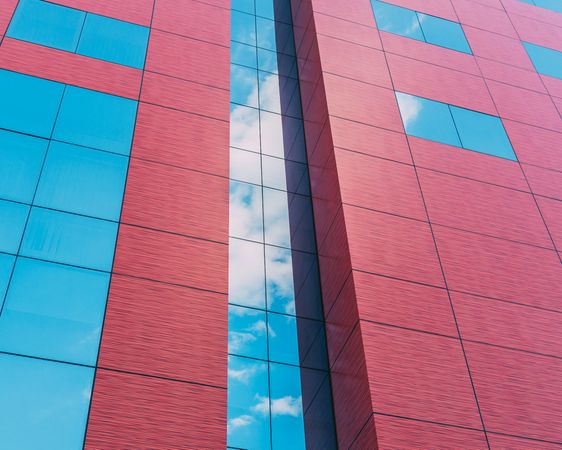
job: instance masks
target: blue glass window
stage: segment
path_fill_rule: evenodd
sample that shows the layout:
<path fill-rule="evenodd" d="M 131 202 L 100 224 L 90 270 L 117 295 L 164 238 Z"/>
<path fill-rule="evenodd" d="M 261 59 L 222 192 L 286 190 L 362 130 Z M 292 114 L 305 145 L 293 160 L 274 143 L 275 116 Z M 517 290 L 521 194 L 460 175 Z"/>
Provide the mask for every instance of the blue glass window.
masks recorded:
<path fill-rule="evenodd" d="M 229 301 L 238 305 L 242 305 L 260 308 L 265 308 L 265 288 L 264 255 L 263 244 L 256 243 L 237 239 L 230 239 L 229 252 Z"/>
<path fill-rule="evenodd" d="M 263 188 L 263 193 L 265 240 L 266 243 L 280 246 L 290 248 L 291 244 L 291 232 L 289 224 L 289 208 L 287 192 L 267 188 Z"/>
<path fill-rule="evenodd" d="M 293 280 L 292 263 L 291 250 L 272 246 L 266 246 L 265 250 L 267 283 L 267 301 L 268 309 L 272 311 L 295 315 L 295 294 Z"/>
<path fill-rule="evenodd" d="M 55 139 L 89 147 L 110 151 L 126 155 L 130 154 L 130 149 L 136 113 L 137 102 L 124 98 L 71 86 L 67 86 L 54 132 Z"/>
<path fill-rule="evenodd" d="M 254 4 L 254 0 L 232 0 L 231 3 L 231 8 L 234 10 L 242 11 L 250 14 L 254 14 L 255 7 Z"/>
<path fill-rule="evenodd" d="M 562 13 L 562 2 L 559 0 L 534 0 L 535 5 L 542 8 L 549 9 L 556 12 Z"/>
<path fill-rule="evenodd" d="M 230 179 L 256 184 L 261 184 L 260 161 L 260 155 L 257 153 L 247 151 L 234 148 L 230 148 Z M 231 186 L 231 192 L 232 190 L 232 184 Z"/>
<path fill-rule="evenodd" d="M 253 46 L 236 42 L 231 42 L 231 64 L 236 64 L 245 66 L 253 68 L 257 68 L 256 52 L 256 48 Z"/>
<path fill-rule="evenodd" d="M 21 240 L 29 210 L 29 206 L 20 203 L 16 203 L 8 201 L 0 200 L 0 252 L 17 253 Z"/>
<path fill-rule="evenodd" d="M 262 359 L 267 359 L 267 328 L 266 313 L 263 311 L 231 305 L 229 305 L 228 353 L 231 354 Z"/>
<path fill-rule="evenodd" d="M 0 349 L 9 352 L 84 364 L 94 365 L 96 361 L 110 274 L 24 258 L 19 258 L 15 266 L 13 276 L 0 320 Z"/>
<path fill-rule="evenodd" d="M 398 92 L 396 94 L 402 118 L 405 128 L 407 134 L 418 137 L 460 147 L 461 145 L 448 105 L 443 103 L 430 100 Z"/>
<path fill-rule="evenodd" d="M 424 41 L 423 34 L 415 11 L 379 1 L 373 0 L 371 2 L 374 12 L 378 28 L 381 30 L 422 41 Z"/>
<path fill-rule="evenodd" d="M 233 181 L 231 181 L 229 190 L 230 222 L 230 236 L 262 242 L 263 240 L 263 222 L 262 193 L 259 186 Z"/>
<path fill-rule="evenodd" d="M 231 13 L 231 40 L 254 46 L 256 45 L 256 26 L 255 19 L 253 15 L 233 10 Z"/>
<path fill-rule="evenodd" d="M 465 36 L 461 26 L 459 23 L 454 22 L 418 12 L 418 16 L 426 42 L 432 44 L 471 54 L 471 50 Z"/>
<path fill-rule="evenodd" d="M 123 156 L 53 141 L 50 146 L 35 200 L 36 205 L 112 220 L 118 220 L 120 212 L 128 159 Z"/>
<path fill-rule="evenodd" d="M 562 52 L 552 49 L 534 44 L 523 42 L 523 44 L 537 72 L 541 74 L 562 79 Z"/>
<path fill-rule="evenodd" d="M 2 447 L 8 449 L 45 449 L 74 450 L 82 447 L 90 399 L 94 369 L 85 367 L 18 356 L 0 354 L 0 436 L 2 436 Z"/>
<path fill-rule="evenodd" d="M 299 343 L 297 337 L 297 319 L 293 316 L 272 313 L 268 313 L 269 341 L 269 360 L 289 364 L 299 365 Z"/>
<path fill-rule="evenodd" d="M 80 54 L 99 59 L 140 69 L 144 67 L 145 58 L 149 33 L 149 29 L 143 26 L 93 14 L 88 14 L 86 18 L 79 45 L 77 50 Z"/>
<path fill-rule="evenodd" d="M 231 102 L 254 107 L 258 107 L 258 87 L 257 70 L 232 64 L 231 63 L 230 68 L 231 85 L 230 98 Z"/>
<path fill-rule="evenodd" d="M 107 271 L 111 271 L 117 228 L 117 223 L 33 207 L 32 209 L 22 244 L 20 254 L 31 257 L 84 267 Z"/>
<path fill-rule="evenodd" d="M 463 149 L 464 148 L 513 160 L 517 160 L 506 133 L 503 127 L 501 120 L 497 117 L 466 109 L 453 106 L 450 109 L 458 131 Z"/>
<path fill-rule="evenodd" d="M 4 70 L 0 70 L 0 97 L 3 101 L 0 105 L 0 128 L 12 130 L 47 138 L 51 135 L 64 89 L 64 85 L 54 82 L 30 76 Z"/>
<path fill-rule="evenodd" d="M 234 147 L 256 152 L 260 152 L 260 114 L 257 109 L 235 104 L 231 104 L 230 111 L 230 144 Z"/>
<path fill-rule="evenodd" d="M 3 300 L 6 292 L 12 271 L 13 266 L 15 258 L 15 256 L 2 253 L 0 253 L 0 299 L 2 299 L 0 302 L 0 310 L 2 307 Z"/>
<path fill-rule="evenodd" d="M 42 45 L 72 52 L 76 49 L 86 14 L 81 11 L 40 0 L 20 0 L 19 5 L 10 24 L 7 35 L 14 38 Z"/>
<path fill-rule="evenodd" d="M 48 140 L 33 137 L 16 133 L 0 130 L 0 197 L 5 199 L 28 203 L 32 202 L 48 143 Z"/>

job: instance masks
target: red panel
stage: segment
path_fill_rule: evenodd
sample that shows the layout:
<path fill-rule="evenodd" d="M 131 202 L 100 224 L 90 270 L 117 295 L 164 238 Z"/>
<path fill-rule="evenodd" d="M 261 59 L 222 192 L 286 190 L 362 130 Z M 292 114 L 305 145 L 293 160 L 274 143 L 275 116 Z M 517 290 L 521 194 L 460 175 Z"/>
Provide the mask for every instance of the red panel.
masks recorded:
<path fill-rule="evenodd" d="M 558 251 L 562 251 L 562 203 L 561 201 L 549 199 L 537 196 L 536 199 L 547 226 L 558 250 Z"/>
<path fill-rule="evenodd" d="M 132 157 L 127 182 L 127 186 L 122 215 L 122 222 L 225 243 L 228 243 L 228 179 L 184 169 L 148 162 Z"/>
<path fill-rule="evenodd" d="M 378 31 L 370 26 L 354 23 L 335 17 L 322 14 L 316 14 L 314 18 L 317 35 L 323 35 L 341 39 L 361 45 L 378 49 L 382 49 Z"/>
<path fill-rule="evenodd" d="M 114 271 L 118 273 L 156 280 L 224 293 L 227 293 L 227 245 L 140 228 L 133 226 L 121 225 L 119 234 L 114 265 Z"/>
<path fill-rule="evenodd" d="M 533 90 L 538 92 L 547 93 L 539 75 L 533 70 L 533 71 L 516 67 L 488 59 L 477 57 L 478 64 L 482 71 L 483 76 L 487 79 L 498 81 L 527 89 Z"/>
<path fill-rule="evenodd" d="M 418 284 L 401 281 L 360 272 L 354 272 L 353 276 L 360 318 L 369 321 L 382 323 L 429 332 L 458 337 L 448 297 L 445 290 Z"/>
<path fill-rule="evenodd" d="M 559 441 L 562 431 L 562 376 L 562 360 L 479 344 L 466 342 L 465 346 L 481 411 L 488 430 L 492 431 L 553 441 Z"/>
<path fill-rule="evenodd" d="M 466 0 L 451 0 L 461 24 L 467 25 L 505 35 L 514 38 L 518 37 L 507 14 L 503 11 L 488 7 Z"/>
<path fill-rule="evenodd" d="M 17 5 L 19 0 L 4 0 L 2 5 L 0 7 L 0 35 L 3 35 L 7 29 L 12 17 L 14 11 Z"/>
<path fill-rule="evenodd" d="M 411 164 L 412 162 L 406 138 L 404 134 L 391 131 L 335 117 L 330 117 L 331 131 L 334 146 L 373 156 L 394 160 L 400 162 Z"/>
<path fill-rule="evenodd" d="M 152 30 L 148 50 L 146 65 L 146 70 L 172 76 L 229 90 L 229 67 L 226 63 L 229 59 L 229 48 L 156 30 Z"/>
<path fill-rule="evenodd" d="M 548 168 L 555 169 L 562 171 L 562 154 L 559 149 L 562 148 L 562 134 L 536 127 L 504 119 L 503 123 L 518 159 L 522 162 L 528 163 Z"/>
<path fill-rule="evenodd" d="M 389 3 L 395 4 L 407 8 L 454 21 L 457 21 L 457 16 L 449 0 L 432 0 L 430 3 L 426 0 L 389 0 Z"/>
<path fill-rule="evenodd" d="M 396 90 L 407 93 L 491 114 L 496 114 L 496 110 L 482 77 L 474 76 L 453 70 L 395 55 L 388 54 L 387 58 L 393 81 Z M 415 73 L 415 78 L 411 75 Z"/>
<path fill-rule="evenodd" d="M 463 340 L 471 340 L 560 357 L 562 356 L 562 330 L 559 325 L 560 319 L 560 313 L 548 311 L 517 304 L 452 292 L 451 297 L 453 301 L 457 319 Z"/>
<path fill-rule="evenodd" d="M 561 97 L 562 101 L 562 79 L 541 75 L 542 80 L 544 83 L 550 95 L 556 97 Z"/>
<path fill-rule="evenodd" d="M 440 66 L 449 68 L 475 75 L 480 75 L 480 72 L 473 56 L 434 45 L 429 45 L 424 42 L 381 31 L 381 38 L 386 52 L 400 55 Z"/>
<path fill-rule="evenodd" d="M 553 444 L 541 441 L 532 440 L 501 435 L 497 435 L 492 433 L 488 433 L 488 439 L 492 450 L 503 450 L 507 449 L 514 450 L 560 450 L 560 444 Z"/>
<path fill-rule="evenodd" d="M 495 186 L 462 178 L 421 169 L 418 172 L 431 223 L 444 225 L 544 247 L 552 249 L 552 242 L 545 227 L 532 195 L 527 193 Z"/>
<path fill-rule="evenodd" d="M 558 171 L 544 169 L 539 167 L 524 164 L 522 166 L 533 192 L 537 194 L 562 200 L 562 191 L 560 188 L 562 185 L 562 172 Z"/>
<path fill-rule="evenodd" d="M 176 78 L 158 74 L 151 72 L 145 72 L 143 82 L 143 87 L 141 95 L 141 101 L 210 117 L 220 119 L 225 121 L 229 121 L 229 91 L 202 84 L 187 81 Z M 213 102 L 208 100 L 213 98 Z"/>
<path fill-rule="evenodd" d="M 372 414 L 367 423 L 353 442 L 349 449 L 350 450 L 377 449 L 381 449 L 380 443 L 377 436 L 374 421 L 374 417 Z"/>
<path fill-rule="evenodd" d="M 160 283 L 115 275 L 112 280 L 109 296 L 99 360 L 100 367 L 201 383 L 226 388 L 227 340 L 227 297 L 223 295 Z"/>
<path fill-rule="evenodd" d="M 550 97 L 539 93 L 507 85 L 493 81 L 489 81 L 488 85 L 501 117 L 505 118 L 562 132 L 562 123 L 560 116 L 553 103 Z"/>
<path fill-rule="evenodd" d="M 483 30 L 467 26 L 463 28 L 468 41 L 475 55 L 531 70 L 535 70 L 524 48 L 520 41 Z"/>
<path fill-rule="evenodd" d="M 0 68 L 14 71 L 99 91 L 134 99 L 138 99 L 142 74 L 140 70 L 72 53 L 54 49 L 6 37 L 0 48 Z"/>
<path fill-rule="evenodd" d="M 500 0 L 473 0 L 473 3 L 476 3 L 502 10 L 504 9 L 502 4 Z"/>
<path fill-rule="evenodd" d="M 417 166 L 444 172 L 485 182 L 501 185 L 515 189 L 528 190 L 528 186 L 520 166 L 517 162 L 495 157 L 434 142 L 409 136 L 410 147 Z"/>
<path fill-rule="evenodd" d="M 558 26 L 554 26 L 546 23 L 537 21 L 523 16 L 512 14 L 511 17 L 512 22 L 522 41 L 524 41 L 562 51 L 562 27 Z"/>
<path fill-rule="evenodd" d="M 395 214 L 420 220 L 427 220 L 427 217 L 415 171 L 412 166 L 343 150 L 336 149 L 335 153 L 342 199 L 344 203 L 371 209 Z"/>
<path fill-rule="evenodd" d="M 556 107 L 559 112 L 562 118 L 562 98 L 552 97 L 553 102 L 554 102 Z"/>
<path fill-rule="evenodd" d="M 447 281 L 450 289 L 533 305 L 562 311 L 560 300 L 562 296 L 562 266 L 555 252 L 544 249 L 450 229 L 435 225 L 433 228 Z"/>
<path fill-rule="evenodd" d="M 159 0 L 155 3 L 153 22 L 153 28 L 226 46 L 229 46 L 230 36 L 230 23 L 229 10 L 224 8 L 193 0 Z"/>
<path fill-rule="evenodd" d="M 456 339 L 362 322 L 363 340 L 374 410 L 376 412 L 480 429 L 481 424 L 460 342 Z"/>
<path fill-rule="evenodd" d="M 156 448 L 161 449 L 188 448 L 226 448 L 226 434 L 224 424 L 226 413 L 226 389 L 215 388 L 187 383 L 129 374 L 108 371 L 101 369 L 97 371 L 85 445 L 86 449 Z"/>
<path fill-rule="evenodd" d="M 324 74 L 324 80 L 329 113 L 339 117 L 396 131 L 403 132 L 403 126 L 401 121 L 395 96 L 392 90 L 329 74 Z"/>
<path fill-rule="evenodd" d="M 443 286 L 443 280 L 429 227 L 427 223 L 344 205 L 344 212 L 348 235 L 352 265 L 354 269 L 430 284 L 436 286 Z"/>
<path fill-rule="evenodd" d="M 539 21 L 548 23 L 562 27 L 562 18 L 560 14 L 544 8 L 538 7 L 516 0 L 502 0 L 505 9 L 511 16 L 516 14 L 531 18 Z"/>
<path fill-rule="evenodd" d="M 374 415 L 378 446 L 378 450 L 400 450 L 423 449 L 445 449 L 468 450 L 483 450 L 488 449 L 485 436 L 483 432 L 430 423 L 379 415 Z M 373 447 L 357 447 L 358 450 Z"/>
<path fill-rule="evenodd" d="M 389 88 L 392 87 L 388 70 L 383 52 L 375 49 L 333 38 L 320 35 L 318 37 L 318 43 L 323 70 L 330 73 L 350 78 L 367 83 Z"/>
<path fill-rule="evenodd" d="M 356 1 L 351 3 L 347 0 L 311 0 L 314 11 L 337 17 L 364 25 L 375 26 L 374 17 L 369 1 Z"/>
<path fill-rule="evenodd" d="M 132 156 L 154 161 L 207 172 L 223 176 L 228 176 L 229 165 L 228 158 L 229 123 L 143 103 L 140 102 L 133 145 Z"/>
<path fill-rule="evenodd" d="M 152 13 L 153 4 L 155 0 L 122 0 L 118 2 L 113 2 L 94 0 L 53 0 L 51 2 L 90 12 L 145 26 L 149 26 Z"/>

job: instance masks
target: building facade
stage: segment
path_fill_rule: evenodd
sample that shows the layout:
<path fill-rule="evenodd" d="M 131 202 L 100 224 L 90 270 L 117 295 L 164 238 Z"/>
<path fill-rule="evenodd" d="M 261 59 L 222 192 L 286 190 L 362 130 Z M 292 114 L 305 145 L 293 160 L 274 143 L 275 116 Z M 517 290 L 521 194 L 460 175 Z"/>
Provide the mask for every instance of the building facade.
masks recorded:
<path fill-rule="evenodd" d="M 0 448 L 5 449 L 555 449 L 562 448 L 562 6 L 561 0 L 80 0 L 2 0 L 0 10 Z"/>

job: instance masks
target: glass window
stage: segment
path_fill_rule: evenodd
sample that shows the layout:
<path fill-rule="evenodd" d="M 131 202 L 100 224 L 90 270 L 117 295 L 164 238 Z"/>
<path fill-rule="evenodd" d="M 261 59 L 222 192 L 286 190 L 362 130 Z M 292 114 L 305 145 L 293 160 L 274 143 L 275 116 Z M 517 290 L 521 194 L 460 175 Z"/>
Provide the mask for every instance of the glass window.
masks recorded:
<path fill-rule="evenodd" d="M 7 35 L 13 38 L 63 50 L 74 52 L 76 49 L 86 14 L 81 11 L 40 0 L 20 0 L 18 7 L 10 24 Z"/>
<path fill-rule="evenodd" d="M 0 320 L 0 349 L 9 352 L 90 365 L 95 365 L 97 356 L 109 281 L 110 274 L 24 258 L 18 258 Z"/>
<path fill-rule="evenodd" d="M 280 20 L 280 17 L 275 17 L 274 10 L 274 0 L 256 0 L 256 15 L 267 18 L 273 20 L 273 19 Z M 282 5 L 280 0 L 275 0 L 279 8 L 279 9 L 283 9 L 281 7 L 287 8 L 290 6 L 286 4 Z"/>
<path fill-rule="evenodd" d="M 55 139 L 71 143 L 127 155 L 130 153 L 131 142 L 135 120 L 137 102 L 132 100 L 76 87 L 68 86 L 65 92 L 54 133 Z"/>
<path fill-rule="evenodd" d="M 235 356 L 229 356 L 228 361 L 228 416 L 227 429 L 229 446 L 243 449 L 270 449 L 270 424 L 268 378 L 268 363 Z"/>
<path fill-rule="evenodd" d="M 231 102 L 258 108 L 258 89 L 257 70 L 232 64 L 231 63 L 230 68 L 231 85 L 230 98 Z"/>
<path fill-rule="evenodd" d="M 291 233 L 289 221 L 289 210 L 288 195 L 286 191 L 281 191 L 267 188 L 263 188 L 264 217 L 265 239 L 266 243 L 289 248 L 291 247 Z"/>
<path fill-rule="evenodd" d="M 297 323 L 295 317 L 281 314 L 268 313 L 269 347 L 269 359 L 273 361 L 297 365 L 299 365 L 299 342 L 297 336 Z"/>
<path fill-rule="evenodd" d="M 0 436 L 2 436 L 2 446 L 7 449 L 48 449 L 71 450 L 82 447 L 90 400 L 94 369 L 85 367 L 12 355 L 0 354 Z"/>
<path fill-rule="evenodd" d="M 247 151 L 234 148 L 230 148 L 230 178 L 237 180 L 255 184 L 261 184 L 260 161 L 260 155 L 257 153 Z"/>
<path fill-rule="evenodd" d="M 255 8 L 254 4 L 254 0 L 232 0 L 231 4 L 231 8 L 234 10 L 242 11 L 250 14 L 254 14 Z"/>
<path fill-rule="evenodd" d="M 37 138 L 16 133 L 0 130 L 0 197 L 5 199 L 28 203 L 31 203 L 34 195 L 49 140 Z"/>
<path fill-rule="evenodd" d="M 260 242 L 263 242 L 263 220 L 262 197 L 262 191 L 260 186 L 234 181 L 230 181 L 229 196 L 229 211 L 230 215 L 229 226 L 229 233 L 231 236 Z"/>
<path fill-rule="evenodd" d="M 303 416 L 300 368 L 281 364 L 270 363 L 270 406 L 271 410 L 272 446 L 275 449 L 306 449 L 304 430 L 304 420 Z"/>
<path fill-rule="evenodd" d="M 375 0 L 370 0 L 374 11 L 377 27 L 381 30 L 422 41 L 424 41 L 423 34 L 415 11 Z"/>
<path fill-rule="evenodd" d="M 0 70 L 0 97 L 3 101 L 0 105 L 0 127 L 11 130 L 48 138 L 50 137 L 57 114 L 64 88 L 62 84 L 26 75 L 19 74 L 4 70 Z"/>
<path fill-rule="evenodd" d="M 248 306 L 265 309 L 265 288 L 264 249 L 262 244 L 231 238 L 229 248 L 229 301 L 239 305 Z"/>
<path fill-rule="evenodd" d="M 562 79 L 562 52 L 556 50 L 525 42 L 522 42 L 537 72 L 541 74 Z"/>
<path fill-rule="evenodd" d="M 0 308 L 1 308 L 11 275 L 14 262 L 16 256 L 0 253 L 0 299 L 2 299 L 0 302 Z"/>
<path fill-rule="evenodd" d="M 448 105 L 443 103 L 397 92 L 396 95 L 406 133 L 410 135 L 455 146 L 460 147 L 461 145 Z"/>
<path fill-rule="evenodd" d="M 99 59 L 140 69 L 144 67 L 145 58 L 149 33 L 149 29 L 143 26 L 93 14 L 88 14 L 85 21 L 77 52 L 80 54 Z"/>
<path fill-rule="evenodd" d="M 287 179 L 285 172 L 287 162 L 280 158 L 273 157 L 262 155 L 263 185 L 269 187 L 282 190 L 287 190 Z M 306 166 L 303 165 L 304 169 L 302 170 L 306 170 Z"/>
<path fill-rule="evenodd" d="M 272 73 L 260 72 L 259 75 L 259 105 L 261 109 L 281 114 L 280 82 L 280 77 Z"/>
<path fill-rule="evenodd" d="M 231 40 L 254 46 L 256 45 L 256 27 L 255 18 L 253 15 L 233 10 L 231 12 Z"/>
<path fill-rule="evenodd" d="M 20 203 L 16 203 L 8 201 L 0 200 L 0 252 L 17 253 L 25 226 L 29 210 L 29 206 Z"/>
<path fill-rule="evenodd" d="M 267 286 L 267 300 L 268 310 L 293 315 L 295 314 L 295 298 L 293 276 L 291 250 L 277 247 L 266 246 L 265 250 L 266 262 Z"/>
<path fill-rule="evenodd" d="M 128 159 L 123 156 L 53 141 L 50 146 L 35 200 L 36 205 L 117 221 L 119 218 L 127 168 Z"/>
<path fill-rule="evenodd" d="M 268 330 L 265 311 L 229 305 L 229 314 L 228 349 L 228 353 L 231 354 L 262 359 L 267 359 L 267 330 Z"/>
<path fill-rule="evenodd" d="M 117 223 L 33 207 L 31 211 L 20 253 L 26 256 L 106 271 L 110 271 L 112 266 L 117 228 Z"/>
<path fill-rule="evenodd" d="M 260 152 L 260 113 L 257 109 L 239 105 L 231 104 L 230 111 L 230 144 L 234 147 L 256 152 Z"/>
<path fill-rule="evenodd" d="M 559 0 L 534 0 L 534 3 L 536 6 L 551 10 L 560 13 L 562 13 L 562 2 Z"/>
<path fill-rule="evenodd" d="M 257 62 L 256 47 L 249 45 L 236 42 L 231 42 L 231 63 L 245 66 L 257 69 Z"/>
<path fill-rule="evenodd" d="M 451 106 L 450 108 L 462 143 L 462 147 L 472 150 L 513 160 L 517 160 L 514 153 L 501 121 L 499 117 L 493 116 L 462 108 Z"/>
<path fill-rule="evenodd" d="M 418 12 L 418 17 L 426 42 L 466 53 L 471 54 L 471 50 L 467 41 L 463 30 L 460 24 L 458 23 Z"/>

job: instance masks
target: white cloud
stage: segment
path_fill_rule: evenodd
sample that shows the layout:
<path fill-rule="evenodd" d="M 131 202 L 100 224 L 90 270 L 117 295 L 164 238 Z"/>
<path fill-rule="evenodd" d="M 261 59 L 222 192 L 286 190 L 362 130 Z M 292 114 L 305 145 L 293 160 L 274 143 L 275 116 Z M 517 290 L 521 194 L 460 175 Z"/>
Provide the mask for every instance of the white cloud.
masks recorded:
<path fill-rule="evenodd" d="M 420 100 L 415 97 L 410 95 L 397 92 L 396 95 L 398 102 L 401 114 L 405 127 L 407 127 L 417 119 L 418 115 L 422 108 Z"/>
<path fill-rule="evenodd" d="M 230 433 L 239 428 L 241 428 L 249 425 L 253 423 L 255 419 L 252 416 L 248 415 L 242 415 L 228 420 L 227 433 Z"/>
<path fill-rule="evenodd" d="M 271 400 L 271 412 L 272 416 L 284 416 L 299 417 L 302 413 L 302 397 L 285 396 L 280 398 Z M 256 398 L 258 401 L 256 405 L 252 406 L 252 411 L 265 415 L 269 414 L 270 404 L 269 406 L 270 399 L 268 397 L 257 395 Z"/>

